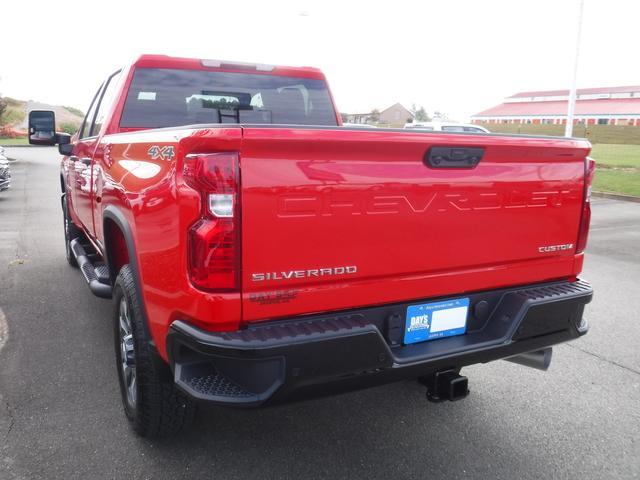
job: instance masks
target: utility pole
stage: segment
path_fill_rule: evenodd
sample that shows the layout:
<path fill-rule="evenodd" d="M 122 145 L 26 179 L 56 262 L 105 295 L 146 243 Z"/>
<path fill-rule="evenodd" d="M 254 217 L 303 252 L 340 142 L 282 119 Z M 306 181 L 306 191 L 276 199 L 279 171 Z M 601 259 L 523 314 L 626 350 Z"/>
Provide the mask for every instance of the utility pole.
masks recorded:
<path fill-rule="evenodd" d="M 572 85 L 570 91 L 568 104 L 567 119 L 565 131 L 565 137 L 571 137 L 573 134 L 573 129 L 575 108 L 576 96 L 577 76 L 578 70 L 581 35 L 583 15 L 584 5 L 584 0 L 579 0 L 578 26 L 577 33 L 576 47 L 574 63 L 574 71 Z"/>

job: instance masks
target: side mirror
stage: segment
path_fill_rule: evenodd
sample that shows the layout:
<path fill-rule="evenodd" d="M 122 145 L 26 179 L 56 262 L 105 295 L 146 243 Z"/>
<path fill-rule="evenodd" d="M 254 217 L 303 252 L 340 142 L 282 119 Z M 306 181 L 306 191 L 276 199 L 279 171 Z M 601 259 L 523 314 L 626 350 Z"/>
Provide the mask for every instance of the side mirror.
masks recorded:
<path fill-rule="evenodd" d="M 29 127 L 28 136 L 29 144 L 36 145 L 55 145 L 57 141 L 55 130 L 55 115 L 53 111 L 37 110 L 33 110 L 29 112 L 28 123 Z"/>
<path fill-rule="evenodd" d="M 71 135 L 64 133 L 58 133 L 57 136 L 58 145 L 58 149 L 60 154 L 65 156 L 69 156 L 73 154 L 74 145 L 70 143 L 71 141 Z"/>

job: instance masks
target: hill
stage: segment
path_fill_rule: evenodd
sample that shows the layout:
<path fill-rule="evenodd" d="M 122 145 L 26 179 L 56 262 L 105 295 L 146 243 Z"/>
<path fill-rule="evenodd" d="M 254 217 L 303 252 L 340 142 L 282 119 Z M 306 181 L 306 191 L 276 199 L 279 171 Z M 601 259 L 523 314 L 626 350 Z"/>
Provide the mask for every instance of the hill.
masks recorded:
<path fill-rule="evenodd" d="M 32 110 L 53 110 L 56 116 L 57 130 L 69 133 L 74 133 L 82 123 L 84 115 L 82 111 L 72 107 L 53 105 L 30 100 L 26 101 L 5 97 L 1 99 L 6 103 L 6 107 L 4 111 L 0 116 L 0 131 L 9 137 L 8 133 L 25 133 L 28 127 L 28 112 Z"/>

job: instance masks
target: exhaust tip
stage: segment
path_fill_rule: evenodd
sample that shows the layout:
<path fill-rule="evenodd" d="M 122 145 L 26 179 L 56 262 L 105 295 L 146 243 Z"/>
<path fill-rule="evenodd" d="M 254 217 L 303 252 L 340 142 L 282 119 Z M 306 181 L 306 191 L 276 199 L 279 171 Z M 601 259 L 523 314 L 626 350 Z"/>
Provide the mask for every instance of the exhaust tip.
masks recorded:
<path fill-rule="evenodd" d="M 532 368 L 544 371 L 548 370 L 552 357 L 552 347 L 548 347 L 543 349 L 531 352 L 521 354 L 507 358 L 504 360 Z"/>

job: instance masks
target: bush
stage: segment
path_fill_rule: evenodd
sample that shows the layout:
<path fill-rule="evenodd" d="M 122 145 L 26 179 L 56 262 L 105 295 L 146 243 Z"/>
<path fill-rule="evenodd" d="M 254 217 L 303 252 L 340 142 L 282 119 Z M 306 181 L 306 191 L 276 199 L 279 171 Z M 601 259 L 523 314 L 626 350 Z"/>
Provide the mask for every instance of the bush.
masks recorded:
<path fill-rule="evenodd" d="M 67 123 L 62 123 L 59 127 L 62 132 L 72 135 L 76 133 L 78 130 L 78 125 L 71 123 L 65 122 Z"/>
<path fill-rule="evenodd" d="M 24 110 L 9 106 L 4 112 L 0 119 L 0 125 L 15 125 L 22 122 L 25 118 L 26 114 Z"/>
<path fill-rule="evenodd" d="M 11 139 L 15 138 L 26 137 L 26 131 L 17 130 L 11 126 L 8 125 L 4 126 L 0 126 L 0 138 L 11 138 Z"/>

